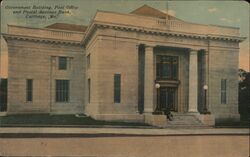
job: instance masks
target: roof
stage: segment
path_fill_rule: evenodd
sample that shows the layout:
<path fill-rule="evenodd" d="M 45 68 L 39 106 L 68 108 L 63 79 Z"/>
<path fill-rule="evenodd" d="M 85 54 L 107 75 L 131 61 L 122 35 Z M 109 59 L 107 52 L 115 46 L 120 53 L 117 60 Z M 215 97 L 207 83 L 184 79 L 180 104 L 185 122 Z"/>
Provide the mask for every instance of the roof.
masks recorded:
<path fill-rule="evenodd" d="M 161 18 L 166 19 L 164 18 L 169 18 L 170 20 L 174 20 L 178 19 L 161 11 L 147 5 L 143 5 L 143 6 L 131 12 L 130 14 L 134 14 L 144 16 L 154 17 Z M 81 32 L 86 32 L 88 26 L 80 25 L 71 24 L 65 23 L 56 23 L 49 25 L 44 28 L 54 29 L 65 30 Z"/>
<path fill-rule="evenodd" d="M 161 11 L 147 5 L 143 5 L 143 6 L 138 8 L 135 10 L 131 12 L 131 14 L 135 14 L 140 15 L 154 17 L 166 19 L 165 18 L 173 19 L 177 19 L 176 18 Z"/>
<path fill-rule="evenodd" d="M 85 32 L 87 30 L 87 26 L 81 25 L 70 24 L 64 23 L 54 23 L 54 24 L 46 26 L 45 28 L 55 29 L 66 30 L 72 31 Z"/>

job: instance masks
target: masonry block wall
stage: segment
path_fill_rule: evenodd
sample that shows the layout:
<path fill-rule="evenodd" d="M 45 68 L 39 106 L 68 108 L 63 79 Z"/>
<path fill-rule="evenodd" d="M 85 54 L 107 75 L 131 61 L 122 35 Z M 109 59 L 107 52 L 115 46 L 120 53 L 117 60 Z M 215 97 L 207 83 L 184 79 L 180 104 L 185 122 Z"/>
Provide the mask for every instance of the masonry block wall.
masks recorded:
<path fill-rule="evenodd" d="M 17 113 L 49 113 L 47 112 L 56 113 L 82 113 L 84 109 L 84 93 L 82 92 L 85 87 L 84 84 L 85 73 L 84 54 L 80 46 L 44 43 L 35 41 L 10 40 L 8 41 L 9 63 L 9 77 L 8 92 L 9 90 L 8 99 L 8 114 Z M 70 98 L 68 103 L 55 103 L 55 79 L 66 79 L 70 81 Z M 33 99 L 30 103 L 26 101 L 26 79 L 33 79 Z M 58 71 L 58 57 L 60 56 L 67 57 L 68 62 L 66 71 Z"/>
<path fill-rule="evenodd" d="M 238 57 L 239 55 L 238 44 L 231 42 L 225 42 L 211 41 L 210 46 L 211 46 L 209 56 L 209 101 L 210 109 L 215 116 L 217 122 L 227 120 L 239 120 L 240 116 L 238 112 L 238 67 L 239 61 Z M 221 82 L 222 78 L 226 80 L 226 103 L 221 103 Z"/>
<path fill-rule="evenodd" d="M 138 120 L 137 116 L 139 116 L 138 109 L 138 49 L 137 42 L 125 39 L 120 36 L 122 32 L 111 30 L 113 29 L 99 29 L 96 34 L 96 40 L 92 41 L 94 45 L 89 47 L 86 51 L 90 53 L 91 63 L 88 73 L 91 78 L 91 101 L 87 108 L 90 114 L 92 113 L 94 117 L 98 119 L 121 120 L 129 120 L 136 119 Z M 121 99 L 120 103 L 114 103 L 114 74 L 121 74 Z M 109 34 L 109 37 L 105 36 L 105 32 Z"/>
<path fill-rule="evenodd" d="M 82 26 L 63 24 L 54 24 L 63 26 L 63 30 L 57 27 L 51 28 L 32 28 L 8 25 L 8 34 L 2 34 L 8 44 L 9 61 L 8 108 L 7 114 L 22 113 L 39 113 L 66 114 L 84 113 L 96 119 L 107 120 L 136 121 L 143 121 L 144 114 L 152 114 L 157 104 L 157 91 L 154 84 L 158 81 L 162 86 L 178 86 L 177 92 L 178 97 L 176 102 L 175 111 L 182 114 L 199 114 L 197 107 L 202 114 L 205 100 L 212 114 L 215 115 L 216 121 L 239 119 L 238 108 L 238 67 L 239 43 L 244 40 L 239 33 L 239 28 L 197 24 L 188 22 L 172 17 L 171 19 L 152 16 L 143 13 L 137 14 L 131 13 L 127 14 L 101 11 L 97 11 L 89 26 L 79 30 Z M 178 72 L 179 78 L 170 78 L 166 80 L 156 79 L 156 58 L 157 54 L 178 56 Z M 56 102 L 56 80 L 69 80 L 69 100 L 65 102 Z M 33 101 L 26 101 L 27 79 L 33 79 Z M 59 71 L 59 56 L 67 59 L 67 68 Z M 117 73 L 120 78 L 117 89 L 121 92 L 114 92 L 115 83 L 114 77 Z M 165 15 L 161 12 L 147 6 L 143 6 L 152 11 Z M 114 101 L 115 93 L 120 94 L 120 100 Z M 206 98 L 204 85 L 208 85 Z M 222 92 L 222 82 L 224 82 L 223 88 Z M 222 93 L 224 98 L 222 103 Z M 165 71 L 174 71 L 170 69 Z M 159 103 L 167 103 L 163 101 Z"/>
<path fill-rule="evenodd" d="M 87 94 L 86 97 L 86 102 L 85 113 L 88 115 L 90 115 L 95 118 L 95 114 L 96 116 L 99 112 L 99 87 L 97 83 L 102 77 L 99 77 L 98 70 L 98 64 L 99 64 L 98 60 L 99 45 L 99 39 L 94 34 L 94 39 L 91 40 L 89 45 L 85 48 L 86 54 L 86 58 L 89 58 L 88 64 L 86 67 L 86 79 L 85 83 L 87 88 L 85 90 Z"/>

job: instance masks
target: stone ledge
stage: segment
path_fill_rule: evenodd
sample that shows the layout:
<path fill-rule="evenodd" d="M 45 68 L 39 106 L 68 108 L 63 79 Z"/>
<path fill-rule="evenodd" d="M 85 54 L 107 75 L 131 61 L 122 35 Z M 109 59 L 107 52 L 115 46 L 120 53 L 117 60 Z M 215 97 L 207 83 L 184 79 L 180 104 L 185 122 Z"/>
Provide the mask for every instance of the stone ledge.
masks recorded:
<path fill-rule="evenodd" d="M 113 121 L 117 121 L 130 122 L 144 122 L 144 116 L 139 114 L 96 114 L 92 115 L 89 115 L 92 117 L 97 120 Z"/>
<path fill-rule="evenodd" d="M 145 113 L 144 118 L 145 123 L 149 124 L 153 126 L 162 127 L 166 127 L 167 125 L 167 119 L 165 115 L 158 115 L 146 114 Z"/>
<path fill-rule="evenodd" d="M 202 124 L 209 126 L 214 126 L 215 124 L 215 119 L 214 115 L 210 114 L 200 114 L 195 116 L 200 120 Z"/>

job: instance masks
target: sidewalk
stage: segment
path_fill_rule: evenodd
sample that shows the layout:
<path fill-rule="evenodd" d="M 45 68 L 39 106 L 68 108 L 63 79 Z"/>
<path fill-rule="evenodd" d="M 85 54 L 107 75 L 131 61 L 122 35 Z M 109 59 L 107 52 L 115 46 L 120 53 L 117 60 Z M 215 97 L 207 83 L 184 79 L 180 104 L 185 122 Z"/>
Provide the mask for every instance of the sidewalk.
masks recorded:
<path fill-rule="evenodd" d="M 108 136 L 106 135 L 113 136 L 164 136 L 199 135 L 249 135 L 249 129 L 245 128 L 189 128 L 185 129 L 179 128 L 171 128 L 159 129 L 153 128 L 149 129 L 135 128 L 68 128 L 62 127 L 64 128 L 58 127 L 3 127 L 1 128 L 0 129 L 0 137 L 21 137 L 26 135 L 26 136 L 30 134 L 32 137 L 41 136 L 63 136 L 61 137 L 68 136 L 87 136 L 85 137 L 92 136 Z"/>

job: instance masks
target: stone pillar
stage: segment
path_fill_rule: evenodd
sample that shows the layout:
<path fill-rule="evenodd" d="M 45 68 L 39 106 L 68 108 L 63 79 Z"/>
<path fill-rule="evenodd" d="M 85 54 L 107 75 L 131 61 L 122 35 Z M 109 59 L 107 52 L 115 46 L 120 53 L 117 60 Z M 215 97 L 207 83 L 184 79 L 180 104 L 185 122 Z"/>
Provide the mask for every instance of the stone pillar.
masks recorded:
<path fill-rule="evenodd" d="M 208 87 L 208 69 L 209 71 L 208 67 L 209 69 L 208 62 L 209 62 L 208 57 L 208 51 L 204 50 L 204 78 L 203 91 L 204 89 L 204 85 L 207 85 Z M 208 99 L 208 91 L 206 91 L 206 95 L 203 95 L 206 103 L 204 103 L 203 110 L 205 113 L 209 112 L 209 107 L 208 102 L 209 104 Z M 206 90 L 209 90 L 209 86 L 208 89 Z"/>
<path fill-rule="evenodd" d="M 153 47 L 151 46 L 146 46 L 145 49 L 145 61 L 144 84 L 144 112 L 147 113 L 152 113 L 154 110 L 154 58 Z"/>
<path fill-rule="evenodd" d="M 198 98 L 197 94 L 198 88 L 198 69 L 197 65 L 198 61 L 197 59 L 198 51 L 193 49 L 190 50 L 189 67 L 189 103 L 188 112 L 190 112 L 194 113 L 198 112 L 197 108 Z"/>

